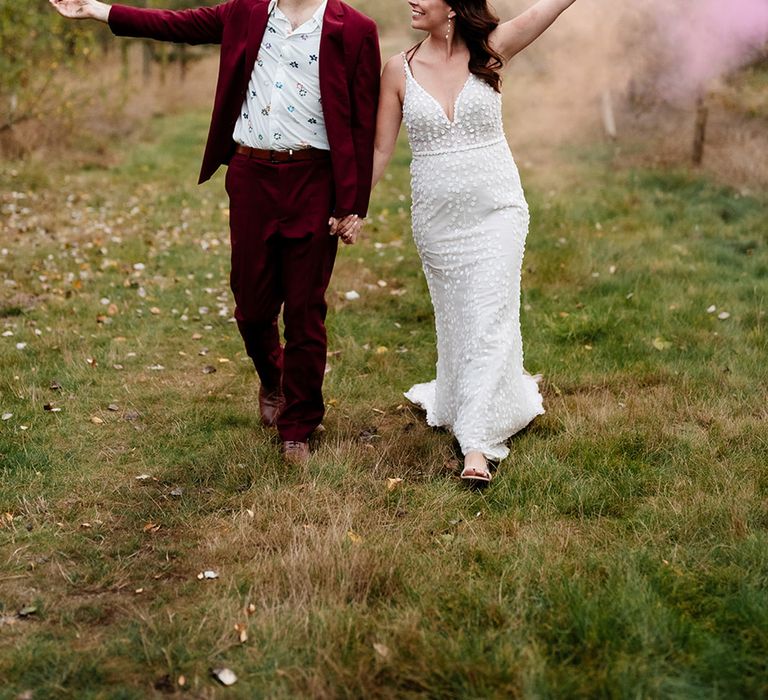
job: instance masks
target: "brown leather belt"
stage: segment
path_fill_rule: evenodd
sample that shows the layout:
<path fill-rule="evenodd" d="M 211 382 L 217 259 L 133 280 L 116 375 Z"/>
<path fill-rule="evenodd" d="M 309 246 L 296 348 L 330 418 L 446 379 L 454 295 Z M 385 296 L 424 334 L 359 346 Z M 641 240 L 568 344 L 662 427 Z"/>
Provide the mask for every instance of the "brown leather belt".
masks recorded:
<path fill-rule="evenodd" d="M 325 159 L 329 157 L 329 151 L 315 148 L 310 148 L 291 150 L 279 150 L 281 151 L 252 148 L 238 144 L 235 149 L 236 153 L 243 155 L 249 158 L 268 161 L 274 163 L 315 160 Z"/>

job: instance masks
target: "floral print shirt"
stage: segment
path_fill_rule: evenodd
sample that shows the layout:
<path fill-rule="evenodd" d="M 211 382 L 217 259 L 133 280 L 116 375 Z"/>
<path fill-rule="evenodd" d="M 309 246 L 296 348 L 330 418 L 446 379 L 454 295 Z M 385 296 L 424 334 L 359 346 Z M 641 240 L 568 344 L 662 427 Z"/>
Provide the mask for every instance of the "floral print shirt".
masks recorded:
<path fill-rule="evenodd" d="M 249 147 L 276 150 L 300 149 L 310 147 L 328 150 L 329 146 L 322 109 L 319 75 L 319 54 L 323 20 L 327 0 L 323 2 L 310 19 L 294 30 L 290 21 L 277 5 L 277 0 L 270 0 L 269 19 L 249 82 L 248 89 L 233 135 L 235 142 Z"/>

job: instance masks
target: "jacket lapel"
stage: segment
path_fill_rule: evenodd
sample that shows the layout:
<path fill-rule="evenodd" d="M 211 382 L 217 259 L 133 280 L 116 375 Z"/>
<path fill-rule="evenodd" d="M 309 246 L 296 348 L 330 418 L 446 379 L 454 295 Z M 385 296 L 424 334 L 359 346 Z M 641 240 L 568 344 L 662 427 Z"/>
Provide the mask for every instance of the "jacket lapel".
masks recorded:
<path fill-rule="evenodd" d="M 320 89 L 326 127 L 345 119 L 349 112 L 349 99 L 347 87 L 343 34 L 343 24 L 344 10 L 340 0 L 328 0 L 324 18 L 320 46 L 319 69 Z"/>
<path fill-rule="evenodd" d="M 249 79 L 261 45 L 268 21 L 268 16 L 269 0 L 257 0 L 252 8 L 248 25 L 246 52 L 246 58 L 245 71 L 247 76 L 246 83 L 247 88 L 247 80 Z"/>

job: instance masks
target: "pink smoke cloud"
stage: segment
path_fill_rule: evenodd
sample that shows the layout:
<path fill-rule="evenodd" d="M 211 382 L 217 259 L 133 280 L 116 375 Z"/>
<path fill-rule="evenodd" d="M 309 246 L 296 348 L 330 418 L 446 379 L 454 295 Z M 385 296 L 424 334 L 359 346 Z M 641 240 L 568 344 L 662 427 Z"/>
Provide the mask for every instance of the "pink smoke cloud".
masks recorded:
<path fill-rule="evenodd" d="M 702 91 L 715 79 L 737 68 L 750 60 L 768 41 L 768 0 L 689 0 L 683 3 L 656 3 L 659 28 L 665 44 L 668 56 L 665 73 L 661 80 L 661 89 L 669 98 L 688 98 Z"/>

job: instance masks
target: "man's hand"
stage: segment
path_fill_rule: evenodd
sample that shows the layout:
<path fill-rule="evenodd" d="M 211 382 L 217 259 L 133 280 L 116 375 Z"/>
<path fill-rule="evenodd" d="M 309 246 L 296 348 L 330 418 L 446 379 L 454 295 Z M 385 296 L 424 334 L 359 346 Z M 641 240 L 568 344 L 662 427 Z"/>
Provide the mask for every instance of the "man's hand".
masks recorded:
<path fill-rule="evenodd" d="M 359 216 L 355 214 L 351 214 L 339 219 L 332 217 L 329 222 L 330 228 L 330 235 L 338 235 L 344 244 L 351 245 L 355 243 L 362 229 L 363 222 L 360 220 Z"/>
<path fill-rule="evenodd" d="M 96 0 L 48 0 L 51 4 L 62 16 L 73 19 L 95 19 L 103 22 L 107 22 L 109 17 L 110 5 Z"/>

